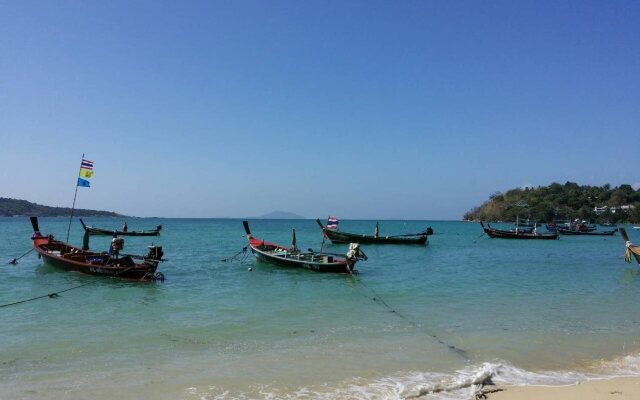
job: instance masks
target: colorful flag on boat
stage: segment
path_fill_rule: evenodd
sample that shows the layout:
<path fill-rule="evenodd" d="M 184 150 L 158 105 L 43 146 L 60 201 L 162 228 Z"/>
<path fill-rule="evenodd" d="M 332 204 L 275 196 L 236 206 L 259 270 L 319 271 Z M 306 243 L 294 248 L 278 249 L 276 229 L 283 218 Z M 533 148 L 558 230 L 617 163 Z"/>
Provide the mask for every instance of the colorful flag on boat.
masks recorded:
<path fill-rule="evenodd" d="M 94 173 L 93 168 L 93 161 L 87 160 L 83 158 L 81 163 L 77 185 L 79 187 L 90 187 L 90 182 L 87 180 L 92 177 Z"/>
<path fill-rule="evenodd" d="M 90 187 L 90 182 L 87 180 L 80 178 L 78 178 L 77 185 L 79 187 Z"/>
<path fill-rule="evenodd" d="M 82 159 L 81 165 L 81 169 L 93 170 L 93 161 L 89 161 L 89 160 Z"/>
<path fill-rule="evenodd" d="M 327 227 L 325 228 L 332 230 L 337 230 L 338 228 L 339 221 L 337 217 L 333 216 L 329 216 L 327 220 Z"/>

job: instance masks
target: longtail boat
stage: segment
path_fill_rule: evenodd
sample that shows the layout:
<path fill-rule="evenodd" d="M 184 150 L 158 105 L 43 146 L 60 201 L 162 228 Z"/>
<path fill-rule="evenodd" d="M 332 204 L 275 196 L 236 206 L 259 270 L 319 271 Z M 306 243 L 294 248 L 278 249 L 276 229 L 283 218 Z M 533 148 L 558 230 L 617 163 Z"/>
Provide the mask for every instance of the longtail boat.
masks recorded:
<path fill-rule="evenodd" d="M 39 230 L 37 217 L 31 217 L 31 221 L 34 232 L 32 237 L 34 249 L 46 264 L 65 270 L 80 272 L 86 274 L 112 277 L 129 280 L 141 281 L 164 280 L 164 275 L 156 271 L 159 262 L 163 261 L 163 252 L 161 246 L 149 246 L 149 253 L 145 256 L 119 254 L 124 245 L 123 239 L 113 238 L 111 254 L 106 252 L 97 252 L 81 249 L 55 239 L 53 235 L 42 235 Z M 85 233 L 85 245 L 89 235 Z"/>
<path fill-rule="evenodd" d="M 625 228 L 619 228 L 621 236 L 625 242 L 626 247 L 625 256 L 625 261 L 631 263 L 631 254 L 635 258 L 638 264 L 640 264 L 640 246 L 632 244 L 627 234 Z"/>
<path fill-rule="evenodd" d="M 318 218 L 316 221 L 322 230 L 323 234 L 330 239 L 332 243 L 337 244 L 353 243 L 368 244 L 428 244 L 428 235 L 433 235 L 433 230 L 429 227 L 424 231 L 419 233 L 388 236 L 378 236 L 359 234 L 350 233 L 329 229 L 326 228 Z"/>
<path fill-rule="evenodd" d="M 617 229 L 605 231 L 590 230 L 586 231 L 577 230 L 564 228 L 557 228 L 557 232 L 563 235 L 572 235 L 595 236 L 610 236 L 614 235 Z"/>
<path fill-rule="evenodd" d="M 242 221 L 251 250 L 258 260 L 284 267 L 298 268 L 302 268 L 320 272 L 330 272 L 347 273 L 352 274 L 355 270 L 355 265 L 358 260 L 367 260 L 366 255 L 359 249 L 359 245 L 355 243 L 351 244 L 347 255 L 341 255 L 330 253 L 315 252 L 309 248 L 307 252 L 300 251 L 297 247 L 296 243 L 295 230 L 293 230 L 291 247 L 287 247 L 272 243 L 256 238 L 252 235 L 247 221 Z"/>
<path fill-rule="evenodd" d="M 162 225 L 157 225 L 155 229 L 151 230 L 133 231 L 111 230 L 99 228 L 94 227 L 86 225 L 80 217 L 80 221 L 85 231 L 86 232 L 91 235 L 107 235 L 111 236 L 115 233 L 119 236 L 158 236 L 162 229 Z"/>
<path fill-rule="evenodd" d="M 585 232 L 593 232 L 598 228 L 594 225 L 572 222 L 560 223 L 552 222 L 546 224 L 546 229 L 550 232 L 556 232 L 558 229 Z"/>
<path fill-rule="evenodd" d="M 491 238 L 514 239 L 531 239 L 550 240 L 554 240 L 559 238 L 558 232 L 552 233 L 539 233 L 535 232 L 529 233 L 519 232 L 521 231 L 516 232 L 509 230 L 503 230 L 492 228 L 488 223 L 486 227 L 482 221 L 480 223 L 485 233 Z"/>

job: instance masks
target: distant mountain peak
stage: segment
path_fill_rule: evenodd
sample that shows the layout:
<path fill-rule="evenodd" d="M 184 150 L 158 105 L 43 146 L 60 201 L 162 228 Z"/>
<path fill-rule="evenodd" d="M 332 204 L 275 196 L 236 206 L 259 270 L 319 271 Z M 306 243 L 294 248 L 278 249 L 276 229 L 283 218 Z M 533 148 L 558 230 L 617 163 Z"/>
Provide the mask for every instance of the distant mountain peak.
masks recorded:
<path fill-rule="evenodd" d="M 259 216 L 251 218 L 253 219 L 305 219 L 305 217 L 299 215 L 294 213 L 283 211 L 278 210 Z"/>

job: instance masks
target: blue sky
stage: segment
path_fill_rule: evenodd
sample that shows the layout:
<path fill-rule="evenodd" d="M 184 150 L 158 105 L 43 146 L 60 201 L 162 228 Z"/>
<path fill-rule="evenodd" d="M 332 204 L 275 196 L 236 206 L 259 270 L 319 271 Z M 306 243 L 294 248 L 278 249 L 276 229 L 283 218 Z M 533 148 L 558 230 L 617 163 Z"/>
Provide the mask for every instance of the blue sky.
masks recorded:
<path fill-rule="evenodd" d="M 284 210 L 310 217 L 334 214 L 344 218 L 457 219 L 494 192 L 524 185 L 543 185 L 570 180 L 582 184 L 639 183 L 640 91 L 640 2 L 628 1 L 403 1 L 306 1 L 160 2 L 1 1 L 0 6 L 0 196 L 19 198 L 50 205 L 70 206 L 81 154 L 96 162 L 92 188 L 79 190 L 78 207 L 104 209 L 140 216 L 197 217 L 234 217 Z"/>

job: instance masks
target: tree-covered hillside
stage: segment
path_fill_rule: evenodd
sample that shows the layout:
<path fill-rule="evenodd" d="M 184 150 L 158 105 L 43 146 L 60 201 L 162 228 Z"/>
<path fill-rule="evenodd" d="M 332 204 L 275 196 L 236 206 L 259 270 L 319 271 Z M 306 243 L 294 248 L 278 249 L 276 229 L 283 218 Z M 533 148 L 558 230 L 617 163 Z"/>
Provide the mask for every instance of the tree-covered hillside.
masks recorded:
<path fill-rule="evenodd" d="M 41 205 L 24 200 L 5 198 L 0 197 L 0 216 L 8 217 L 17 216 L 69 216 L 71 212 L 71 208 L 61 207 L 52 207 Z M 74 215 L 82 217 L 83 216 L 121 216 L 121 215 L 113 212 L 89 210 L 85 209 L 74 209 Z"/>
<path fill-rule="evenodd" d="M 561 220 L 578 218 L 589 221 L 598 222 L 629 222 L 636 223 L 640 222 L 640 190 L 635 190 L 627 184 L 612 188 L 610 185 L 598 186 L 579 185 L 573 182 L 566 182 L 565 184 L 553 183 L 548 186 L 542 186 L 534 188 L 512 189 L 504 193 L 493 193 L 488 201 L 465 214 L 464 220 L 515 221 L 516 217 L 529 218 L 539 221 Z M 602 208 L 598 212 L 594 211 L 596 207 Z"/>

